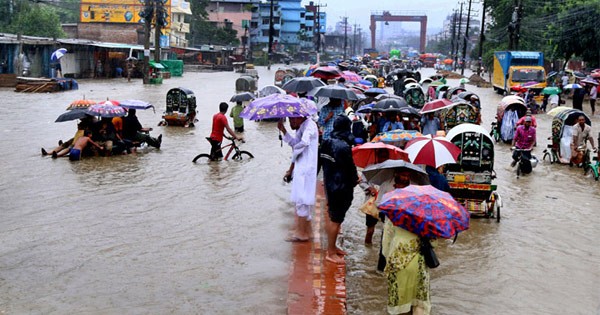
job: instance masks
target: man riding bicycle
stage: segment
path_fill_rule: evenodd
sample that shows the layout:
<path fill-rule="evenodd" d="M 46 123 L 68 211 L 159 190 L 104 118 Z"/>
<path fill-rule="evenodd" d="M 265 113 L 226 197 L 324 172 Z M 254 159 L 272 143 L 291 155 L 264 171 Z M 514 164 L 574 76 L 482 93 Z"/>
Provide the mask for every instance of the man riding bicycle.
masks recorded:
<path fill-rule="evenodd" d="M 536 142 L 536 129 L 532 125 L 532 119 L 530 116 L 526 116 L 524 123 L 524 125 L 519 125 L 516 130 L 512 142 L 512 146 L 520 150 L 514 150 L 512 156 L 513 160 L 511 163 L 511 167 L 514 167 L 521 156 L 522 153 L 527 159 L 531 159 L 531 151 Z"/>
<path fill-rule="evenodd" d="M 210 155 L 212 160 L 217 160 L 222 158 L 223 154 L 221 149 L 221 145 L 224 135 L 224 129 L 227 129 L 228 133 L 235 139 L 242 140 L 242 137 L 237 135 L 231 128 L 228 123 L 228 120 L 225 114 L 228 108 L 228 104 L 224 102 L 219 104 L 219 112 L 213 116 L 212 131 L 210 137 L 208 138 L 211 144 L 211 151 Z"/>
<path fill-rule="evenodd" d="M 587 149 L 587 141 L 589 141 L 595 153 L 598 150 L 595 146 L 593 137 L 591 135 L 591 127 L 585 123 L 585 116 L 581 115 L 578 118 L 577 123 L 573 127 L 573 137 L 571 145 L 572 155 L 571 159 L 571 163 L 577 165 L 583 162 L 585 153 Z"/>

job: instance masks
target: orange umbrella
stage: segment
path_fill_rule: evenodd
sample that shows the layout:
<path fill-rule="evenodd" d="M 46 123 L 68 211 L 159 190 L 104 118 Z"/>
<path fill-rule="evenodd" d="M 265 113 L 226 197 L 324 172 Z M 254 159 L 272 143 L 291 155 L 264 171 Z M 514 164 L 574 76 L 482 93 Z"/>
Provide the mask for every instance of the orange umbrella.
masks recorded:
<path fill-rule="evenodd" d="M 453 62 L 453 60 L 451 59 L 445 59 L 443 62 L 448 65 L 452 64 Z"/>
<path fill-rule="evenodd" d="M 70 104 L 67 108 L 67 110 L 70 110 L 78 108 L 87 108 L 97 103 L 97 102 L 92 100 L 86 99 L 80 99 L 72 102 Z"/>
<path fill-rule="evenodd" d="M 383 161 L 388 159 L 395 160 L 403 160 L 409 163 L 408 155 L 405 151 L 395 146 L 386 144 L 381 142 L 370 142 L 354 147 L 352 150 L 353 159 L 356 166 L 364 168 L 369 165 L 383 162 Z"/>

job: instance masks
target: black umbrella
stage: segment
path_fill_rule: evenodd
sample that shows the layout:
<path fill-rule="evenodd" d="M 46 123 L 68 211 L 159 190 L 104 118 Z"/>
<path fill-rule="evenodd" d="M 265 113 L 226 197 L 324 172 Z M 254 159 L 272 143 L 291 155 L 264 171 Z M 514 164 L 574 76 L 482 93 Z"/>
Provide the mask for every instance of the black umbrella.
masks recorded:
<path fill-rule="evenodd" d="M 230 102 L 242 102 L 254 100 L 256 97 L 253 93 L 247 92 L 244 92 L 233 95 L 232 98 L 231 96 Z"/>
<path fill-rule="evenodd" d="M 87 115 L 88 117 L 87 108 L 75 108 L 77 109 L 70 110 L 58 116 L 55 122 L 62 122 L 75 120 L 85 118 Z"/>
<path fill-rule="evenodd" d="M 402 107 L 399 109 L 399 113 L 400 112 L 407 115 L 412 115 L 419 116 L 420 118 L 421 114 L 419 112 L 419 110 L 411 106 L 406 106 L 408 107 Z"/>
<path fill-rule="evenodd" d="M 373 108 L 373 111 L 399 111 L 401 108 L 409 106 L 406 101 L 402 98 L 389 98 L 378 101 Z"/>
<path fill-rule="evenodd" d="M 285 90 L 289 92 L 304 93 L 308 92 L 315 88 L 325 86 L 325 83 L 321 80 L 317 78 L 313 77 L 296 77 L 285 83 L 282 87 Z"/>
<path fill-rule="evenodd" d="M 382 94 L 375 96 L 375 100 L 379 101 L 382 100 L 392 98 L 401 99 L 405 99 L 400 96 L 393 94 Z"/>
<path fill-rule="evenodd" d="M 359 99 L 355 92 L 345 87 L 337 85 L 327 85 L 322 87 L 316 88 L 313 95 L 317 97 L 324 97 L 340 99 L 353 100 L 359 100 Z"/>

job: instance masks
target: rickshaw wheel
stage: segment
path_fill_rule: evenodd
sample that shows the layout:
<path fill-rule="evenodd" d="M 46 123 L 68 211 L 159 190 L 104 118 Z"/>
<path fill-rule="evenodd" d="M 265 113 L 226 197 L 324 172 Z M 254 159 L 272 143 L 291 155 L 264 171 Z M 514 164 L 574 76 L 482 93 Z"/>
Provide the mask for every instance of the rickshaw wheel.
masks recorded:
<path fill-rule="evenodd" d="M 231 159 L 236 160 L 246 160 L 254 157 L 250 152 L 246 151 L 240 151 L 231 157 L 233 158 Z"/>
<path fill-rule="evenodd" d="M 211 158 L 209 154 L 207 154 L 203 153 L 198 155 L 193 159 L 193 163 L 207 163 L 211 161 Z"/>

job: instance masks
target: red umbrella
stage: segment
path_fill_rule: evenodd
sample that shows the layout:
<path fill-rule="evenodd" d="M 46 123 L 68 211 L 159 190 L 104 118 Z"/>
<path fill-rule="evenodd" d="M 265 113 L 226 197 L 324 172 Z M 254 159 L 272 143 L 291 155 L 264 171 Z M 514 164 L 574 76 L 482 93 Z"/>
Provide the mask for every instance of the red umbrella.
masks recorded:
<path fill-rule="evenodd" d="M 447 99 L 436 99 L 436 100 L 426 103 L 420 111 L 421 114 L 423 114 L 436 111 L 442 109 L 447 106 L 453 104 L 453 102 Z"/>
<path fill-rule="evenodd" d="M 325 67 L 320 67 L 314 70 L 311 75 L 315 77 L 328 80 L 330 79 L 334 79 L 338 77 L 342 76 L 342 74 L 336 67 L 328 66 L 323 66 Z"/>
<path fill-rule="evenodd" d="M 373 143 L 372 141 L 352 148 L 352 155 L 356 166 L 364 168 L 369 165 L 383 162 L 383 161 L 388 159 L 395 160 L 403 160 L 409 163 L 409 158 L 407 153 L 398 147 L 380 142 Z"/>
<path fill-rule="evenodd" d="M 362 77 L 355 73 L 351 71 L 343 71 L 341 76 L 346 79 L 347 82 L 359 82 L 361 79 L 362 81 Z"/>
<path fill-rule="evenodd" d="M 461 153 L 461 149 L 448 140 L 444 137 L 438 137 L 432 138 L 430 134 L 426 136 L 418 137 L 413 139 L 407 143 L 405 150 L 408 154 L 410 159 L 413 164 L 422 164 L 431 166 L 436 168 L 442 165 L 447 164 L 456 163 L 458 155 Z"/>
<path fill-rule="evenodd" d="M 448 65 L 452 64 L 453 62 L 453 60 L 451 59 L 445 59 L 443 62 Z"/>

